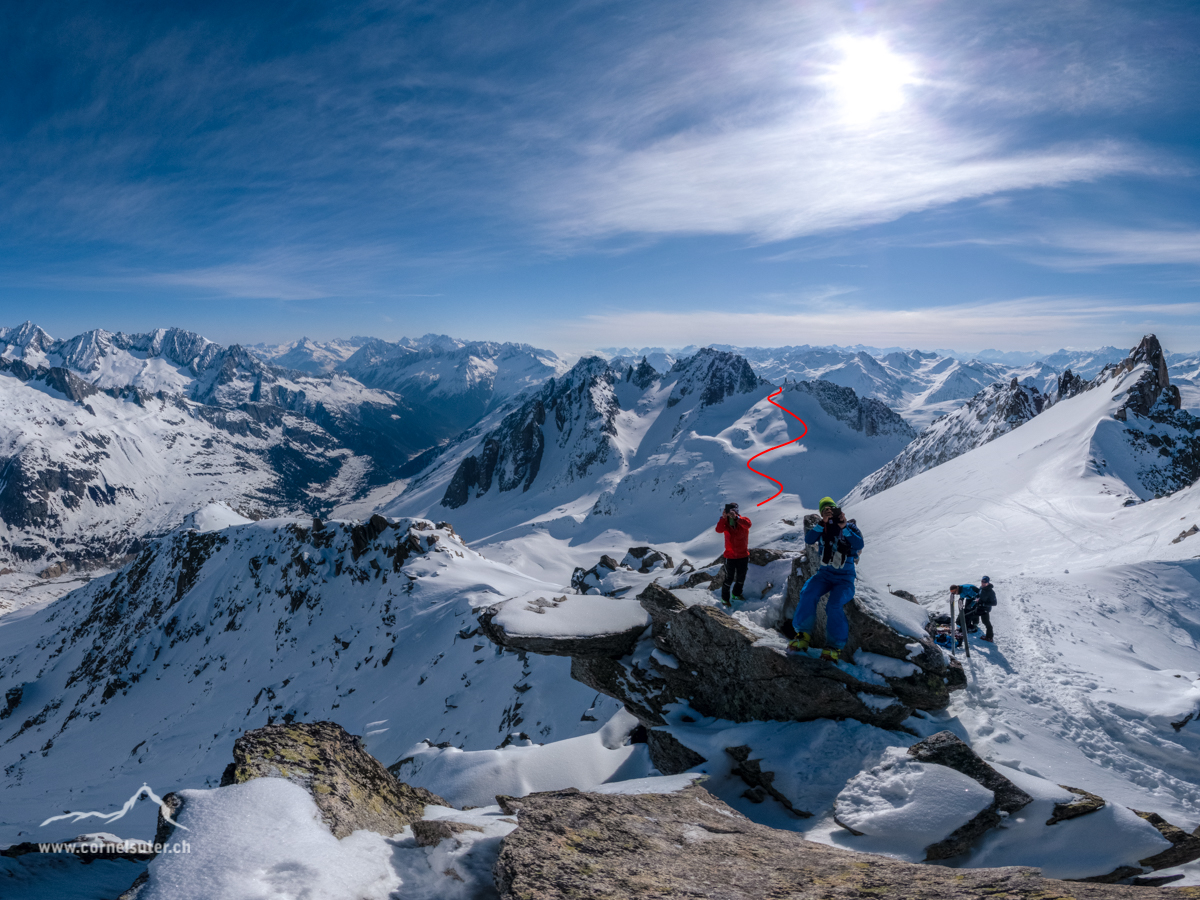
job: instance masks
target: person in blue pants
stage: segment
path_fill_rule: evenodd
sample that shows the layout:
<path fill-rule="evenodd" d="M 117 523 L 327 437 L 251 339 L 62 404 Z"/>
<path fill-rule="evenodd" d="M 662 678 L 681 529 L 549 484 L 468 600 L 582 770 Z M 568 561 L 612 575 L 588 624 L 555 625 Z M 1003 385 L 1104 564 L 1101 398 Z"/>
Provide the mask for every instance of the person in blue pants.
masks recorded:
<path fill-rule="evenodd" d="M 817 606 L 822 596 L 829 593 L 826 611 L 826 647 L 820 655 L 826 660 L 837 661 L 848 639 L 849 627 L 843 608 L 854 596 L 856 575 L 855 564 L 864 546 L 864 538 L 853 520 L 847 521 L 844 513 L 832 498 L 824 497 L 819 504 L 821 521 L 805 534 L 805 543 L 820 545 L 821 567 L 802 587 L 792 624 L 797 636 L 789 643 L 789 650 L 806 651 L 811 644 Z"/>

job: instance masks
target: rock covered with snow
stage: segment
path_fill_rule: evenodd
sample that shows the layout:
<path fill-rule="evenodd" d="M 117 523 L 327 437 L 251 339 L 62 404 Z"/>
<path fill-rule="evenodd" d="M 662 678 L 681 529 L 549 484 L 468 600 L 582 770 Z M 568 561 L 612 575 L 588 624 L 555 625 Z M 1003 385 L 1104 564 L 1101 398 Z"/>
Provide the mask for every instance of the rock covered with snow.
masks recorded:
<path fill-rule="evenodd" d="M 569 678 L 569 660 L 504 651 L 479 634 L 474 612 L 502 598 L 538 593 L 554 598 L 556 588 L 477 555 L 445 525 L 417 519 L 391 520 L 376 516 L 365 522 L 266 520 L 208 532 L 180 530 L 148 546 L 131 564 L 32 614 L 0 618 L 0 768 L 7 770 L 0 841 L 53 810 L 71 808 L 85 791 L 95 809 L 120 803 L 146 781 L 161 795 L 173 789 L 218 783 L 237 737 L 270 723 L 335 720 L 349 723 L 374 755 L 392 763 L 424 737 L 473 750 L 493 747 L 524 726 L 543 741 L 586 734 L 620 707 Z"/>
<path fill-rule="evenodd" d="M 676 594 L 652 582 L 633 600 L 597 597 L 566 597 L 553 609 L 532 610 L 524 598 L 482 614 L 481 630 L 500 645 L 572 657 L 572 677 L 620 702 L 651 730 L 651 754 L 662 771 L 679 771 L 703 760 L 693 752 L 676 746 L 656 729 L 666 724 L 665 709 L 682 701 L 703 715 L 735 722 L 767 720 L 808 721 L 820 718 L 854 719 L 886 728 L 895 728 L 917 708 L 938 709 L 946 705 L 950 691 L 962 685 L 961 670 L 956 671 L 924 633 L 921 608 L 896 598 L 878 598 L 853 608 L 846 661 L 835 664 L 804 654 L 788 654 L 781 634 L 733 617 L 707 599 L 707 592 L 691 590 Z M 519 607 L 509 616 L 521 616 L 502 632 L 496 627 L 514 602 Z M 622 602 L 631 606 L 627 630 L 618 631 L 615 623 L 624 615 Z M 650 635 L 642 636 L 646 621 L 631 614 L 634 607 L 651 620 Z M 565 628 L 554 616 L 569 622 L 567 607 L 573 602 L 575 620 Z M 598 632 L 593 638 L 581 636 L 589 627 Z"/>
<path fill-rule="evenodd" d="M 481 632 L 499 646 L 518 651 L 573 657 L 594 657 L 618 659 L 630 653 L 650 621 L 646 610 L 633 598 L 565 594 L 557 597 L 531 594 L 509 600 L 485 610 L 479 617 Z"/>

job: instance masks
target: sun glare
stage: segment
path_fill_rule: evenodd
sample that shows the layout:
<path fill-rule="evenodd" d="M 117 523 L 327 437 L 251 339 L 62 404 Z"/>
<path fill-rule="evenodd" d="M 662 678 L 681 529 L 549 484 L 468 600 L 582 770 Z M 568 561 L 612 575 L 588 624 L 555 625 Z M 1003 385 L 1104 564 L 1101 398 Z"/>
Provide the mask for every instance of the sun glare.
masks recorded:
<path fill-rule="evenodd" d="M 832 68 L 829 79 L 844 114 L 847 118 L 857 121 L 866 121 L 881 114 L 898 110 L 905 102 L 905 86 L 915 81 L 915 68 L 904 58 L 893 52 L 881 38 L 846 38 L 838 42 L 837 47 L 842 53 L 842 60 Z"/>

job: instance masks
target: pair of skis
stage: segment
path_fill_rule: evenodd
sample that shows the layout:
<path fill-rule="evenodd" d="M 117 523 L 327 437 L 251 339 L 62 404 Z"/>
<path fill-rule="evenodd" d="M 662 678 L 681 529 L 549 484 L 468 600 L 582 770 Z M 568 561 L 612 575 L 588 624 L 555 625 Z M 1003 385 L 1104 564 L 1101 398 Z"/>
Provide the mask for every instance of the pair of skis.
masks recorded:
<path fill-rule="evenodd" d="M 955 637 L 955 631 L 959 626 L 959 622 L 955 612 L 956 608 L 957 595 L 951 592 L 950 599 L 950 612 L 952 633 L 952 638 Z M 962 616 L 961 628 L 966 659 L 970 659 L 971 655 L 970 650 L 967 624 L 964 612 Z M 957 639 L 952 639 L 951 643 L 952 651 L 952 655 L 957 656 Z M 960 613 L 962 610 L 961 604 L 959 605 Z"/>

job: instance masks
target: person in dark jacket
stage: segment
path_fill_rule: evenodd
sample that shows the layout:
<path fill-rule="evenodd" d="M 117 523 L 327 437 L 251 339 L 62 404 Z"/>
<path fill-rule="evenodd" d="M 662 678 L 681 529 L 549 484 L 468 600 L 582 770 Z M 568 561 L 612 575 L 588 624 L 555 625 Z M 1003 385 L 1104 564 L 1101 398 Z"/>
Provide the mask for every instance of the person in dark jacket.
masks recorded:
<path fill-rule="evenodd" d="M 728 503 L 725 507 L 715 529 L 719 533 L 723 534 L 725 539 L 724 564 L 724 582 L 722 586 L 722 603 L 730 607 L 731 601 L 741 601 L 749 560 L 749 533 L 751 526 L 751 521 L 748 517 L 740 516 L 738 503 Z"/>
<path fill-rule="evenodd" d="M 968 631 L 976 631 L 981 620 L 985 626 L 986 630 L 982 640 L 994 642 L 993 628 L 990 618 L 990 611 L 997 603 L 995 592 L 988 576 L 983 576 L 979 586 L 969 584 L 951 585 L 950 591 L 958 597 L 961 603 L 960 624 Z"/>
<path fill-rule="evenodd" d="M 981 620 L 986 628 L 982 641 L 994 642 L 993 626 L 990 617 L 991 609 L 997 605 L 997 598 L 992 584 L 989 577 L 985 575 L 981 578 L 978 595 L 974 610 L 967 615 L 967 623 L 969 627 L 976 627 Z"/>
<path fill-rule="evenodd" d="M 797 636 L 788 644 L 791 650 L 805 651 L 810 647 L 818 602 L 824 594 L 829 594 L 826 610 L 826 649 L 822 651 L 822 658 L 837 661 L 849 635 L 849 628 L 843 606 L 854 597 L 856 575 L 855 564 L 864 546 L 864 539 L 854 520 L 849 520 L 831 497 L 825 497 L 819 502 L 821 521 L 805 534 L 805 544 L 819 544 L 822 565 L 801 589 L 792 624 Z"/>

